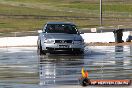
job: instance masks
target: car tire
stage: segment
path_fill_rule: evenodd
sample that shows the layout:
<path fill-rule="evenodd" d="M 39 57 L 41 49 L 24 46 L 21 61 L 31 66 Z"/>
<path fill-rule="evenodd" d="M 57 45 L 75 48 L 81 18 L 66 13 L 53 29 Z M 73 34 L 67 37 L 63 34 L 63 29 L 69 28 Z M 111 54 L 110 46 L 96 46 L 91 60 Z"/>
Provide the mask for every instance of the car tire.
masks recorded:
<path fill-rule="evenodd" d="M 73 55 L 74 54 L 75 55 L 80 55 L 84 54 L 84 51 L 80 50 L 78 51 L 74 51 Z"/>
<path fill-rule="evenodd" d="M 43 51 L 42 48 L 41 44 L 38 44 L 37 51 L 38 55 L 46 55 L 46 51 Z"/>
<path fill-rule="evenodd" d="M 84 54 L 84 50 L 80 50 L 79 52 L 80 54 Z"/>

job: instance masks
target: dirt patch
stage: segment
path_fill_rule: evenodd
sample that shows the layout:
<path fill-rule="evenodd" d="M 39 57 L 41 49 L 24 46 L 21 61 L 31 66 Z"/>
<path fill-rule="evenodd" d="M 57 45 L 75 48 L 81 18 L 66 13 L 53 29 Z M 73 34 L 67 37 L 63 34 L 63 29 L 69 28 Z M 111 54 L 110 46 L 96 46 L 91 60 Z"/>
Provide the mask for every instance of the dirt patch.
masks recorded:
<path fill-rule="evenodd" d="M 85 45 L 92 46 L 121 46 L 128 45 L 132 45 L 132 42 L 128 42 L 118 43 L 113 42 L 111 43 L 105 43 L 99 42 L 96 42 L 92 43 L 88 43 Z"/>

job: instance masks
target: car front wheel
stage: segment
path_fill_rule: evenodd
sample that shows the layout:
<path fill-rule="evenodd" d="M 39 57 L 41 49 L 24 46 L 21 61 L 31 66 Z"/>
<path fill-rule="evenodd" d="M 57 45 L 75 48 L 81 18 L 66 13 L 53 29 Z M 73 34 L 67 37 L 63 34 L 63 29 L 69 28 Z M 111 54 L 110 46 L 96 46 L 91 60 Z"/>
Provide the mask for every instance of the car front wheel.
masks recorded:
<path fill-rule="evenodd" d="M 42 48 L 41 44 L 38 44 L 37 51 L 38 55 L 46 55 L 46 51 L 43 51 Z"/>
<path fill-rule="evenodd" d="M 74 50 L 73 54 L 74 52 L 74 55 L 80 55 L 84 54 L 84 51 L 82 50 Z"/>

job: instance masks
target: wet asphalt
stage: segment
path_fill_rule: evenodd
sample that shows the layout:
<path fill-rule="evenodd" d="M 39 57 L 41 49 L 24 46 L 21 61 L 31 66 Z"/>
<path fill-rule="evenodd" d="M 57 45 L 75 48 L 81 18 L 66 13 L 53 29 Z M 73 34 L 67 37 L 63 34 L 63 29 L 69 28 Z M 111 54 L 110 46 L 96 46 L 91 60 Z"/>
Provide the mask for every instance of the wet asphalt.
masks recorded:
<path fill-rule="evenodd" d="M 66 85 L 64 86 L 71 85 L 76 85 L 80 86 L 78 80 L 81 76 L 81 68 L 84 67 L 89 73 L 89 79 L 132 79 L 132 46 L 87 46 L 85 49 L 85 53 L 86 54 L 77 56 L 71 55 L 63 55 L 55 54 L 43 56 L 39 56 L 37 53 L 37 48 L 35 47 L 16 47 L 4 48 L 0 48 L 0 88 L 23 88 L 21 87 L 30 88 L 49 88 L 55 86 Z"/>

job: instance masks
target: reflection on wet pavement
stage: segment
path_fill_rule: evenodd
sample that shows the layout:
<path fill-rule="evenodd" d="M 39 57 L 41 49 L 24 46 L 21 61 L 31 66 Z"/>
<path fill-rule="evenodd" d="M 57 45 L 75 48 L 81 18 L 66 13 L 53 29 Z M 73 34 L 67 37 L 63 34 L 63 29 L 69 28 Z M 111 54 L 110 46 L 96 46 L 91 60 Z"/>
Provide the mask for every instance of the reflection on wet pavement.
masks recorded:
<path fill-rule="evenodd" d="M 131 72 L 132 66 L 132 61 L 130 57 L 128 56 L 132 55 L 130 53 L 129 47 L 118 46 L 112 47 L 105 47 L 99 46 L 97 47 L 89 47 L 88 51 L 86 52 L 84 56 L 56 56 L 56 55 L 45 57 L 47 56 L 41 56 L 40 59 L 40 79 L 40 83 L 41 85 L 56 84 L 73 84 L 78 84 L 78 79 L 81 75 L 80 76 L 81 72 L 80 72 L 82 67 L 86 67 L 84 68 L 89 71 L 89 78 L 92 79 L 132 79 L 132 70 Z"/>
<path fill-rule="evenodd" d="M 90 46 L 85 49 L 86 50 L 84 55 L 79 56 L 67 55 L 54 55 L 38 56 L 36 52 L 36 47 L 32 47 L 22 48 L 18 47 L 14 48 L 0 48 L 0 85 L 7 86 L 12 86 L 8 84 L 17 85 L 16 87 L 14 85 L 13 88 L 17 88 L 18 88 L 17 84 L 18 85 L 21 86 L 25 86 L 25 88 L 40 88 L 40 86 L 55 85 L 73 85 L 78 84 L 78 80 L 81 75 L 81 68 L 83 67 L 87 70 L 89 71 L 89 78 L 92 79 L 132 79 L 132 46 Z"/>
<path fill-rule="evenodd" d="M 15 83 L 17 84 L 22 83 L 27 84 L 27 83 L 31 84 L 38 83 L 39 79 L 38 74 L 38 58 L 37 60 L 38 56 L 36 54 L 36 48 L 22 48 L 18 47 L 20 48 L 0 48 L 0 83 L 2 83 L 6 84 L 11 83 Z M 3 84 L 0 84 L 1 85 Z"/>

